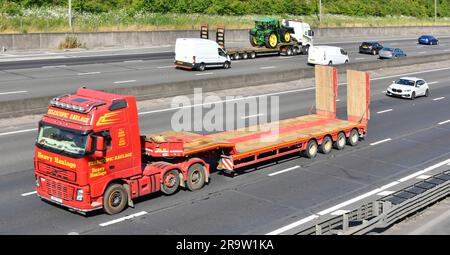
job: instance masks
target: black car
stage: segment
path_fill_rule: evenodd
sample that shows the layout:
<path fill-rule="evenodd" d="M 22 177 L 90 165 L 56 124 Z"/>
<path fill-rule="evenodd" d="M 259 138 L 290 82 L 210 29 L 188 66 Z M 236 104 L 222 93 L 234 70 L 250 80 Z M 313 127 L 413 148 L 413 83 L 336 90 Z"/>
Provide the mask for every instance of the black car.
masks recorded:
<path fill-rule="evenodd" d="M 368 54 L 377 55 L 379 52 L 383 47 L 379 42 L 363 42 L 359 47 L 359 53 L 364 53 Z"/>

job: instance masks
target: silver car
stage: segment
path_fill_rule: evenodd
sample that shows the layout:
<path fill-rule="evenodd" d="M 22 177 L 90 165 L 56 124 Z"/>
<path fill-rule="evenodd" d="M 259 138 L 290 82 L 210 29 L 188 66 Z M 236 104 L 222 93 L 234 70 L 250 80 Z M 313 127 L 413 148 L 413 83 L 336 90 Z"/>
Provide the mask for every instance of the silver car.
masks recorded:
<path fill-rule="evenodd" d="M 385 47 L 379 51 L 379 58 L 382 59 L 389 59 L 401 57 L 406 57 L 407 55 L 399 48 L 391 48 Z"/>

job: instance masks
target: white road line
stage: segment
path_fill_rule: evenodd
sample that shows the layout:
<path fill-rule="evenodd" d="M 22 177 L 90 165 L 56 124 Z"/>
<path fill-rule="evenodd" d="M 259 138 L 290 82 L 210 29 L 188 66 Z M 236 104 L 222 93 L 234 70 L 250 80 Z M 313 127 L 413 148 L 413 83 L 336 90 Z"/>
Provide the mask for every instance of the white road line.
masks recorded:
<path fill-rule="evenodd" d="M 169 65 L 171 66 L 164 66 L 156 67 L 159 69 L 163 69 L 172 68 L 176 67 L 173 65 Z"/>
<path fill-rule="evenodd" d="M 136 82 L 136 80 L 127 80 L 125 81 L 119 81 L 113 82 L 116 84 L 131 83 Z"/>
<path fill-rule="evenodd" d="M 434 101 L 438 101 L 446 98 L 444 97 L 439 97 L 432 100 Z"/>
<path fill-rule="evenodd" d="M 32 128 L 34 129 L 29 129 L 14 131 L 2 133 L 0 133 L 0 136 L 4 136 L 14 134 L 16 134 L 28 132 L 37 131 L 37 128 Z"/>
<path fill-rule="evenodd" d="M 201 73 L 195 74 L 198 76 L 211 75 L 215 73 L 211 72 L 208 72 L 210 73 Z"/>
<path fill-rule="evenodd" d="M 238 98 L 226 100 L 222 100 L 214 102 L 212 102 L 204 104 L 197 104 L 186 106 L 170 108 L 163 109 L 150 111 L 143 112 L 139 113 L 139 115 L 143 115 L 157 113 L 176 110 L 187 108 L 197 107 L 207 105 L 230 102 L 235 101 L 239 101 L 246 100 L 254 98 L 265 97 L 277 95 L 287 94 L 292 93 L 304 91 L 313 90 L 316 88 L 312 87 L 307 87 L 309 88 L 305 88 L 293 90 L 278 92 L 271 93 L 253 96 L 251 96 L 243 98 Z"/>
<path fill-rule="evenodd" d="M 23 197 L 35 194 L 38 192 L 36 191 L 32 191 L 34 192 L 30 192 L 21 194 L 22 198 Z"/>
<path fill-rule="evenodd" d="M 407 73 L 395 75 L 381 77 L 375 78 L 370 79 L 373 81 L 376 80 L 380 80 L 385 79 L 399 77 L 403 76 L 407 76 L 417 74 L 427 73 L 440 71 L 449 70 L 450 70 L 450 67 L 448 67 L 444 68 L 433 69 L 429 70 L 421 71 Z"/>
<path fill-rule="evenodd" d="M 287 172 L 294 170 L 298 168 L 299 168 L 301 167 L 297 165 L 297 166 L 292 167 L 284 170 L 279 171 L 269 174 L 267 175 L 271 177 L 273 176 Z"/>
<path fill-rule="evenodd" d="M 87 72 L 85 73 L 78 73 L 77 75 L 81 76 L 86 75 L 100 74 L 102 72 Z"/>
<path fill-rule="evenodd" d="M 437 81 L 432 81 L 434 82 L 429 82 L 428 85 L 436 84 L 440 82 Z"/>
<path fill-rule="evenodd" d="M 394 191 L 384 191 L 377 194 L 379 196 L 387 196 L 392 194 L 396 192 Z"/>
<path fill-rule="evenodd" d="M 450 51 L 450 49 L 444 49 L 446 50 L 442 50 L 446 52 Z"/>
<path fill-rule="evenodd" d="M 450 123 L 450 120 L 448 120 L 438 123 L 438 125 L 442 125 L 445 124 Z"/>
<path fill-rule="evenodd" d="M 386 142 L 393 140 L 390 138 L 389 138 L 376 142 L 369 144 L 372 146 L 376 145 Z"/>
<path fill-rule="evenodd" d="M 138 213 L 137 213 L 127 216 L 113 220 L 104 223 L 100 223 L 99 226 L 103 227 L 117 223 L 127 220 L 137 217 L 147 214 L 147 212 L 146 211 L 142 211 Z"/>
<path fill-rule="evenodd" d="M 382 92 L 382 93 L 386 93 L 388 91 L 385 90 L 383 91 Z"/>
<path fill-rule="evenodd" d="M 419 175 L 421 176 L 417 176 L 416 179 L 421 179 L 422 180 L 427 179 L 431 177 L 430 175 Z"/>
<path fill-rule="evenodd" d="M 260 67 L 260 69 L 264 70 L 269 69 L 273 69 L 277 67 L 275 66 L 268 66 L 264 67 Z"/>
<path fill-rule="evenodd" d="M 124 61 L 124 63 L 134 63 L 143 62 L 143 60 L 127 60 L 129 61 Z"/>
<path fill-rule="evenodd" d="M 336 102 L 340 102 L 341 100 L 340 99 L 336 99 Z"/>
<path fill-rule="evenodd" d="M 252 115 L 246 116 L 242 116 L 241 119 L 246 119 L 262 116 L 263 116 L 265 115 L 261 113 L 259 114 Z"/>
<path fill-rule="evenodd" d="M 385 110 L 377 112 L 377 114 L 380 114 L 393 111 L 393 109 L 388 109 L 386 110 Z"/>
<path fill-rule="evenodd" d="M 22 93 L 26 93 L 29 91 L 13 91 L 9 92 L 0 92 L 0 95 L 4 95 L 17 94 Z"/>
<path fill-rule="evenodd" d="M 367 58 L 365 58 L 355 58 L 355 60 L 363 60 Z"/>
<path fill-rule="evenodd" d="M 55 66 L 42 66 L 42 68 L 46 69 L 55 68 L 68 67 L 65 65 L 57 65 Z"/>
<path fill-rule="evenodd" d="M 283 227 L 268 233 L 265 235 L 278 235 L 291 229 L 306 223 L 315 219 L 319 217 L 318 215 L 312 215 L 298 221 Z"/>
<path fill-rule="evenodd" d="M 349 212 L 349 210 L 338 210 L 336 211 L 331 213 L 331 215 L 333 215 L 337 216 L 342 215 Z"/>
<path fill-rule="evenodd" d="M 418 52 L 418 54 L 424 54 L 428 52 L 423 51 L 421 52 Z"/>
<path fill-rule="evenodd" d="M 416 177 L 422 175 L 427 172 L 431 171 L 437 168 L 450 163 L 450 159 L 446 160 L 431 166 L 423 170 L 422 170 L 398 180 L 366 193 L 352 199 L 346 201 L 334 206 L 324 210 L 316 214 L 311 215 L 298 221 L 278 229 L 265 235 L 277 235 L 296 227 L 318 218 L 318 215 L 322 216 L 326 214 L 334 212 L 346 206 L 376 194 L 377 195 L 388 195 L 393 193 L 392 191 L 388 191 L 388 189 L 399 184 L 400 183 Z"/>

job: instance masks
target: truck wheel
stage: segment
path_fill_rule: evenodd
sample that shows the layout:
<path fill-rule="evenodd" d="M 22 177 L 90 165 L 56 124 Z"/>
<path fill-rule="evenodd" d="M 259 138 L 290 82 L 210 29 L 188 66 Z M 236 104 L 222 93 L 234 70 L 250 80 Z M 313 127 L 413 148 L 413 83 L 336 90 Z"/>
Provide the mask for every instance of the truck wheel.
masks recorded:
<path fill-rule="evenodd" d="M 251 52 L 249 57 L 251 58 L 249 59 L 255 59 L 256 57 L 256 53 L 255 52 Z"/>
<path fill-rule="evenodd" d="M 110 215 L 116 214 L 124 210 L 125 206 L 126 206 L 128 201 L 128 197 L 126 189 L 120 184 L 111 184 L 106 190 L 103 197 L 103 208 L 106 213 Z"/>
<path fill-rule="evenodd" d="M 239 53 L 235 53 L 234 56 L 233 60 L 234 59 L 235 60 L 239 60 L 240 58 L 240 54 Z"/>
<path fill-rule="evenodd" d="M 224 69 L 229 69 L 231 66 L 230 62 L 226 61 L 223 66 Z"/>
<path fill-rule="evenodd" d="M 342 132 L 341 131 L 338 135 L 337 139 L 334 143 L 334 148 L 338 150 L 340 150 L 344 149 L 344 148 L 346 144 L 346 137 L 344 133 Z"/>
<path fill-rule="evenodd" d="M 164 174 L 161 186 L 161 190 L 164 194 L 169 195 L 173 194 L 178 190 L 180 182 L 179 173 L 177 170 L 174 169 L 169 171 Z"/>
<path fill-rule="evenodd" d="M 205 170 L 204 166 L 198 163 L 197 163 L 190 166 L 188 172 L 187 182 L 187 186 L 190 191 L 193 191 L 201 189 L 204 186 L 205 182 Z"/>
<path fill-rule="evenodd" d="M 321 146 L 320 144 L 319 150 L 321 153 L 326 154 L 330 153 L 333 147 L 333 143 L 332 139 L 328 136 L 326 136 L 323 140 Z"/>
<path fill-rule="evenodd" d="M 265 38 L 265 43 L 267 48 L 276 48 L 276 47 L 278 44 L 278 39 L 275 33 L 273 32 L 271 33 L 267 36 Z"/>
<path fill-rule="evenodd" d="M 349 144 L 351 146 L 356 146 L 358 144 L 359 138 L 359 134 L 357 130 L 358 129 L 353 129 L 350 134 L 347 140 L 347 144 Z"/>
<path fill-rule="evenodd" d="M 317 142 L 314 140 L 310 140 L 308 143 L 306 150 L 304 152 L 305 157 L 312 159 L 313 158 L 317 155 L 318 147 Z"/>
<path fill-rule="evenodd" d="M 241 58 L 245 60 L 248 59 L 248 55 L 245 51 L 245 53 L 242 53 Z"/>
<path fill-rule="evenodd" d="M 289 46 L 286 50 L 286 55 L 288 56 L 292 56 L 293 54 L 293 49 L 290 47 Z"/>
<path fill-rule="evenodd" d="M 204 63 L 202 63 L 198 66 L 197 70 L 203 72 L 204 71 L 206 67 Z"/>

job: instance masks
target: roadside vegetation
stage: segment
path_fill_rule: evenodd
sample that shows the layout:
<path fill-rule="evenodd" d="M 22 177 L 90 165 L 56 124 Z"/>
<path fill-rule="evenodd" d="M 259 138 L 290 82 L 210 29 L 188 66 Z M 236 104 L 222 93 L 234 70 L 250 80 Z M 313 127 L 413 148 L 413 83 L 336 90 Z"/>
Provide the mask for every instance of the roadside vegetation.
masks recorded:
<path fill-rule="evenodd" d="M 72 0 L 73 6 L 73 28 L 69 28 L 68 19 L 67 0 L 20 0 L 16 1 L 0 0 L 0 33 L 60 32 L 75 31 L 89 32 L 98 31 L 135 31 L 189 29 L 197 29 L 204 23 L 208 23 L 212 27 L 225 26 L 229 29 L 238 28 L 250 28 L 255 18 L 263 15 L 279 18 L 291 18 L 302 19 L 316 27 L 413 26 L 450 25 L 450 0 L 439 1 L 438 13 L 439 19 L 434 23 L 434 1 L 428 0 L 383 0 L 375 1 L 353 0 L 322 0 L 324 12 L 323 19 L 319 24 L 317 0 L 171 0 Z"/>

